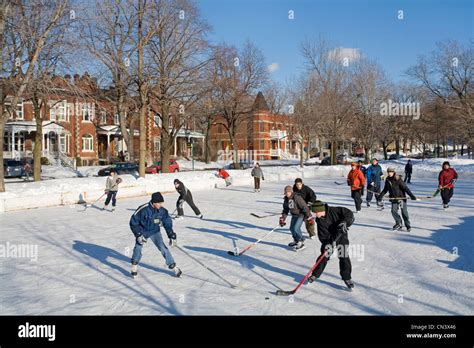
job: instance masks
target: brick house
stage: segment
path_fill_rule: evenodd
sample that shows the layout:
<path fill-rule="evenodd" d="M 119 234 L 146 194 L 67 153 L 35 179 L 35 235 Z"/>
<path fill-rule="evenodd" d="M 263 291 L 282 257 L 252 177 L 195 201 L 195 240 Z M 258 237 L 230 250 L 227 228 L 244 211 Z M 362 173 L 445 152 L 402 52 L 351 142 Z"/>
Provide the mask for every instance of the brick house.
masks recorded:
<path fill-rule="evenodd" d="M 254 100 L 250 115 L 243 120 L 238 126 L 236 134 L 236 142 L 238 146 L 239 153 L 239 157 L 245 161 L 250 160 L 291 159 L 299 157 L 300 152 L 299 137 L 295 129 L 293 119 L 291 115 L 281 114 L 274 114 L 270 110 L 263 94 L 259 92 Z M 211 147 L 218 156 L 223 153 L 227 154 L 232 151 L 229 136 L 225 127 L 221 124 L 222 119 L 217 118 L 211 129 L 210 136 Z"/>

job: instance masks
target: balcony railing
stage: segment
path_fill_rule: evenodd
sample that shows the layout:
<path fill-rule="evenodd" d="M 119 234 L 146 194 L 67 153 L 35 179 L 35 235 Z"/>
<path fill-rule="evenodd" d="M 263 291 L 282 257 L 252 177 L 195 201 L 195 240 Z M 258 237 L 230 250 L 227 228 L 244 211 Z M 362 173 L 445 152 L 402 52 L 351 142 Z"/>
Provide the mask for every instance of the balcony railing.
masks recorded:
<path fill-rule="evenodd" d="M 286 137 L 287 136 L 287 132 L 286 131 L 278 130 L 270 130 L 270 137 L 273 139 L 281 139 Z"/>

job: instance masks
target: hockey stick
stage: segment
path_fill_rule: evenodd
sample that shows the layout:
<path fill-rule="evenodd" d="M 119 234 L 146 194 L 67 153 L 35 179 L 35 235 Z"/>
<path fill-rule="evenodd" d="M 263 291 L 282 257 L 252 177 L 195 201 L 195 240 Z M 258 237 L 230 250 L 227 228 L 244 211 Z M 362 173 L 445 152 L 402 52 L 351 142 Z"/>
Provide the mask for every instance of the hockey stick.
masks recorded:
<path fill-rule="evenodd" d="M 383 197 L 389 200 L 404 200 L 409 199 L 406 197 L 391 197 L 393 198 L 387 197 Z M 422 196 L 421 198 L 417 197 L 417 200 L 421 200 L 430 199 L 434 197 L 432 196 Z M 369 192 L 371 192 L 375 194 L 376 195 L 380 195 L 380 193 L 370 190 L 366 190 Z"/>
<path fill-rule="evenodd" d="M 281 296 L 287 296 L 295 294 L 298 290 L 321 262 L 325 256 L 326 258 L 329 254 L 328 250 L 325 250 L 324 254 L 321 255 L 305 276 L 296 287 L 295 289 L 288 291 L 282 290 L 278 290 L 276 291 L 276 295 Z M 339 236 L 337 237 L 333 243 L 334 245 L 339 240 L 342 235 L 343 234 L 339 234 Z M 332 247 L 331 251 L 331 255 L 332 253 L 333 249 Z"/>
<path fill-rule="evenodd" d="M 86 202 L 84 211 L 88 209 L 87 208 L 92 206 L 96 204 L 102 197 L 106 195 L 106 193 L 105 193 L 101 195 L 97 200 L 90 204 L 89 204 Z"/>
<path fill-rule="evenodd" d="M 433 193 L 432 197 L 436 197 L 441 191 L 441 190 L 446 188 L 446 187 L 450 185 L 450 184 L 446 185 L 441 188 L 439 188 Z M 453 186 L 454 188 L 454 185 Z"/>
<path fill-rule="evenodd" d="M 251 215 L 258 218 L 264 218 L 272 216 L 280 215 L 280 213 L 275 213 L 264 215 L 259 215 L 254 213 L 250 213 L 250 215 Z"/>
<path fill-rule="evenodd" d="M 190 258 L 215 275 L 220 279 L 224 281 L 227 284 L 233 289 L 237 288 L 237 286 L 231 283 L 224 278 L 213 270 L 194 257 L 182 248 L 177 244 L 176 243 L 175 247 L 185 254 Z"/>
<path fill-rule="evenodd" d="M 237 253 L 234 251 L 227 251 L 228 254 L 234 256 L 240 256 L 264 239 L 269 235 L 275 231 L 279 226 L 278 224 L 278 226 L 274 228 L 262 237 L 252 244 L 249 245 L 239 253 Z"/>

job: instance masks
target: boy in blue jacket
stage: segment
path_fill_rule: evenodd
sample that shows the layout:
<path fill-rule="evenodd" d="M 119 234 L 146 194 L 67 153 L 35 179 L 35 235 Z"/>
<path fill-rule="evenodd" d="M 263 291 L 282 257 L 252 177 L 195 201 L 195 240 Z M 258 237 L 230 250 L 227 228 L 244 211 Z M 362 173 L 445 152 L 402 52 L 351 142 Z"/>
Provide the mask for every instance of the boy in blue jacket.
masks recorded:
<path fill-rule="evenodd" d="M 370 207 L 370 203 L 375 193 L 376 202 L 378 206 L 381 206 L 381 202 L 379 198 L 380 193 L 381 189 L 381 182 L 383 179 L 383 174 L 382 167 L 378 163 L 377 159 L 373 157 L 372 163 L 367 169 L 366 174 L 367 190 L 367 194 L 366 199 L 367 207 Z"/>
<path fill-rule="evenodd" d="M 177 266 L 169 250 L 163 241 L 160 229 L 160 224 L 162 224 L 168 236 L 170 246 L 176 243 L 176 235 L 173 230 L 172 224 L 172 220 L 167 211 L 162 205 L 164 198 L 160 192 L 156 192 L 152 194 L 150 202 L 142 205 L 135 211 L 130 220 L 130 227 L 135 237 L 136 241 L 131 260 L 132 266 L 131 274 L 133 278 L 137 275 L 138 265 L 142 255 L 142 249 L 148 238 L 152 240 L 165 259 L 167 266 L 174 271 L 176 276 L 180 277 L 182 272 Z"/>

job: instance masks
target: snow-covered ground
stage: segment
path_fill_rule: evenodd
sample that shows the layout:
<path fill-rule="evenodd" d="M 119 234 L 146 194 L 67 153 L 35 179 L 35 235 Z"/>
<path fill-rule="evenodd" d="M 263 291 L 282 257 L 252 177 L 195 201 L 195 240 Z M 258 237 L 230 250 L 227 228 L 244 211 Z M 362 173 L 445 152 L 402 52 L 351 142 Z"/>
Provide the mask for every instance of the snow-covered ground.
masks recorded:
<path fill-rule="evenodd" d="M 0 314 L 120 314 L 287 315 L 400 315 L 405 314 L 474 315 L 474 269 L 473 236 L 474 180 L 470 177 L 458 182 L 450 209 L 442 211 L 439 197 L 432 200 L 409 202 L 409 211 L 413 229 L 411 233 L 391 231 L 393 223 L 389 207 L 380 212 L 374 207 L 362 209 L 348 235 L 354 252 L 352 256 L 353 276 L 357 288 L 351 293 L 346 291 L 340 278 L 337 259 L 331 259 L 320 281 L 304 285 L 294 297 L 278 297 L 273 294 L 279 287 L 285 290 L 293 289 L 319 255 L 319 241 L 306 240 L 307 248 L 299 253 L 288 250 L 287 243 L 292 239 L 287 228 L 279 229 L 258 245 L 240 257 L 228 256 L 227 250 L 244 247 L 260 238 L 278 223 L 278 216 L 260 219 L 253 217 L 249 213 L 280 213 L 283 187 L 293 181 L 289 178 L 278 182 L 264 181 L 261 193 L 253 193 L 249 180 L 241 185 L 193 192 L 196 203 L 206 216 L 203 221 L 192 216 L 189 207 L 185 206 L 186 218 L 174 224 L 180 246 L 190 255 L 172 247 L 172 253 L 184 273 L 181 279 L 175 278 L 165 266 L 163 258 L 150 241 L 145 246 L 137 279 L 129 278 L 130 254 L 135 242 L 127 224 L 135 208 L 146 201 L 148 197 L 123 199 L 119 196 L 118 207 L 115 213 L 75 205 L 0 214 L 0 247 L 26 245 L 37 248 L 37 261 L 32 253 L 29 258 L 0 257 Z M 354 209 L 347 186 L 334 184 L 334 178 L 319 176 L 305 180 L 325 202 Z M 411 189 L 418 196 L 430 195 L 436 187 L 435 180 L 415 177 Z M 173 212 L 177 193 L 165 194 L 165 205 Z M 206 269 L 195 260 L 209 266 L 217 275 Z M 227 282 L 236 283 L 237 289 L 231 289 Z"/>

